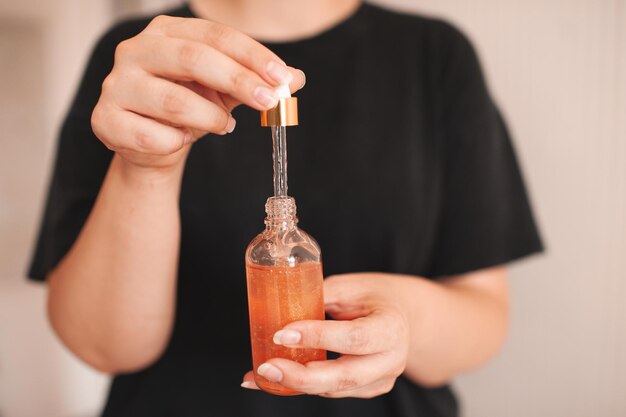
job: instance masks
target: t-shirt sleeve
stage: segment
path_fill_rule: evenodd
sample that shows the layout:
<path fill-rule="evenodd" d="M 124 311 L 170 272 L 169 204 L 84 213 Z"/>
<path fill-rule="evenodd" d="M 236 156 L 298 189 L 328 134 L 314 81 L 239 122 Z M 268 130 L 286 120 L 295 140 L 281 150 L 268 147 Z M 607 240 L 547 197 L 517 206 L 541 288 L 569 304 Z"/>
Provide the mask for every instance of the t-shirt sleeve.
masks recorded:
<path fill-rule="evenodd" d="M 438 231 L 433 253 L 432 277 L 457 274 L 503 264 L 542 250 L 542 244 L 510 137 L 501 115 L 491 99 L 474 49 L 465 36 L 449 25 L 445 25 L 441 38 L 440 48 L 444 57 L 440 72 L 440 87 L 442 94 L 442 122 L 444 134 L 443 159 L 443 183 Z"/>
<path fill-rule="evenodd" d="M 111 159 L 112 154 L 95 136 L 91 128 L 91 114 L 98 100 L 102 83 L 112 68 L 114 51 L 117 44 L 117 30 L 111 30 L 100 39 L 90 58 L 76 95 L 63 123 L 57 144 L 56 157 L 35 249 L 28 272 L 28 277 L 35 280 L 43 281 L 49 272 L 53 269 L 69 250 L 76 239 L 92 208 Z"/>

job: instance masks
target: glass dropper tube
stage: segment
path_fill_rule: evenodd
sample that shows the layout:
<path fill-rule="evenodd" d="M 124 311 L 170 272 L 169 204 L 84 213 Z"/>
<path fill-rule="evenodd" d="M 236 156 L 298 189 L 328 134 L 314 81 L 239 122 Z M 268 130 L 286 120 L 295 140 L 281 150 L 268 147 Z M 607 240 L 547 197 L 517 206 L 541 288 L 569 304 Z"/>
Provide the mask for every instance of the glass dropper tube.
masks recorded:
<path fill-rule="evenodd" d="M 272 126 L 271 128 L 273 145 L 274 180 L 274 197 L 287 197 L 287 161 L 286 126 Z"/>

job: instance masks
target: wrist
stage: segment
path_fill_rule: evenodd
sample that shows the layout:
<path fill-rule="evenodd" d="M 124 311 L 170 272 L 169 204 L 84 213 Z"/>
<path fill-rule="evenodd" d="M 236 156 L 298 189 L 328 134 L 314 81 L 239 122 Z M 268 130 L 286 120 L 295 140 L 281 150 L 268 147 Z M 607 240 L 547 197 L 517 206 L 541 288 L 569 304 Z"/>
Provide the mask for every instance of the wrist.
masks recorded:
<path fill-rule="evenodd" d="M 403 308 L 409 326 L 410 352 L 420 352 L 427 351 L 437 333 L 434 324 L 433 312 L 437 310 L 432 305 L 439 297 L 440 288 L 438 284 L 424 278 L 415 276 L 401 276 L 399 279 L 398 291 L 396 291 L 396 296 Z"/>
<path fill-rule="evenodd" d="M 128 161 L 122 156 L 116 153 L 113 158 L 109 169 L 112 175 L 118 176 L 123 183 L 130 188 L 140 190 L 162 188 L 172 188 L 179 189 L 184 169 L 184 160 L 171 165 L 154 167 L 138 165 Z"/>

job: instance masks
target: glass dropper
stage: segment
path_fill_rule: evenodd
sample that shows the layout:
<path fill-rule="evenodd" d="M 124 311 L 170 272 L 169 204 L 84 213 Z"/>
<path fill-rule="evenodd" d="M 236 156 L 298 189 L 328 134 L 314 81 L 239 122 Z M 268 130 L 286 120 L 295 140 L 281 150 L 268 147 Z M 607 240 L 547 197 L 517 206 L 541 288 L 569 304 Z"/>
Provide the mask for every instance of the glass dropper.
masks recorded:
<path fill-rule="evenodd" d="M 271 127 L 273 147 L 274 183 L 274 197 L 287 197 L 287 159 L 286 126 L 294 126 L 298 124 L 298 115 L 297 98 L 291 96 L 288 85 L 280 85 L 276 90 L 280 100 L 274 108 L 261 112 L 261 126 Z"/>
<path fill-rule="evenodd" d="M 286 197 L 288 189 L 287 182 L 287 154 L 286 131 L 286 126 L 271 126 L 272 139 L 273 145 L 274 184 L 274 197 Z"/>

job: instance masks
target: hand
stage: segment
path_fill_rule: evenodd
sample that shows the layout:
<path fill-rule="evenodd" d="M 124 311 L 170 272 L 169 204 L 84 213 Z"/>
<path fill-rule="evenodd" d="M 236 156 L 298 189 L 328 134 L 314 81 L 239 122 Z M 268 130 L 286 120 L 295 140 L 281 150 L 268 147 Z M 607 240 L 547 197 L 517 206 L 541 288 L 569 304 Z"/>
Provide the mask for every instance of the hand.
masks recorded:
<path fill-rule="evenodd" d="M 324 288 L 325 310 L 336 320 L 322 321 L 301 321 L 291 323 L 275 334 L 274 342 L 290 347 L 323 349 L 340 353 L 341 357 L 335 360 L 319 361 L 302 364 L 282 358 L 271 359 L 260 366 L 258 372 L 269 380 L 299 392 L 333 398 L 350 397 L 369 398 L 390 392 L 397 378 L 405 369 L 410 341 L 408 311 L 401 289 L 406 278 L 397 277 L 391 274 L 373 273 L 360 273 L 335 276 L 326 279 Z M 244 377 L 243 387 L 256 388 L 251 370 Z"/>
<path fill-rule="evenodd" d="M 159 168 L 180 165 L 189 151 L 190 144 L 207 133 L 222 135 L 233 131 L 236 122 L 231 115 L 232 109 L 242 103 L 259 110 L 273 108 L 277 102 L 277 96 L 272 87 L 288 83 L 293 92 L 304 84 L 304 73 L 288 66 L 267 48 L 244 34 L 223 25 L 205 20 L 158 16 L 140 34 L 119 44 L 115 53 L 114 67 L 103 83 L 101 95 L 92 115 L 92 127 L 97 137 L 110 149 L 118 153 L 126 162 L 138 167 Z"/>

